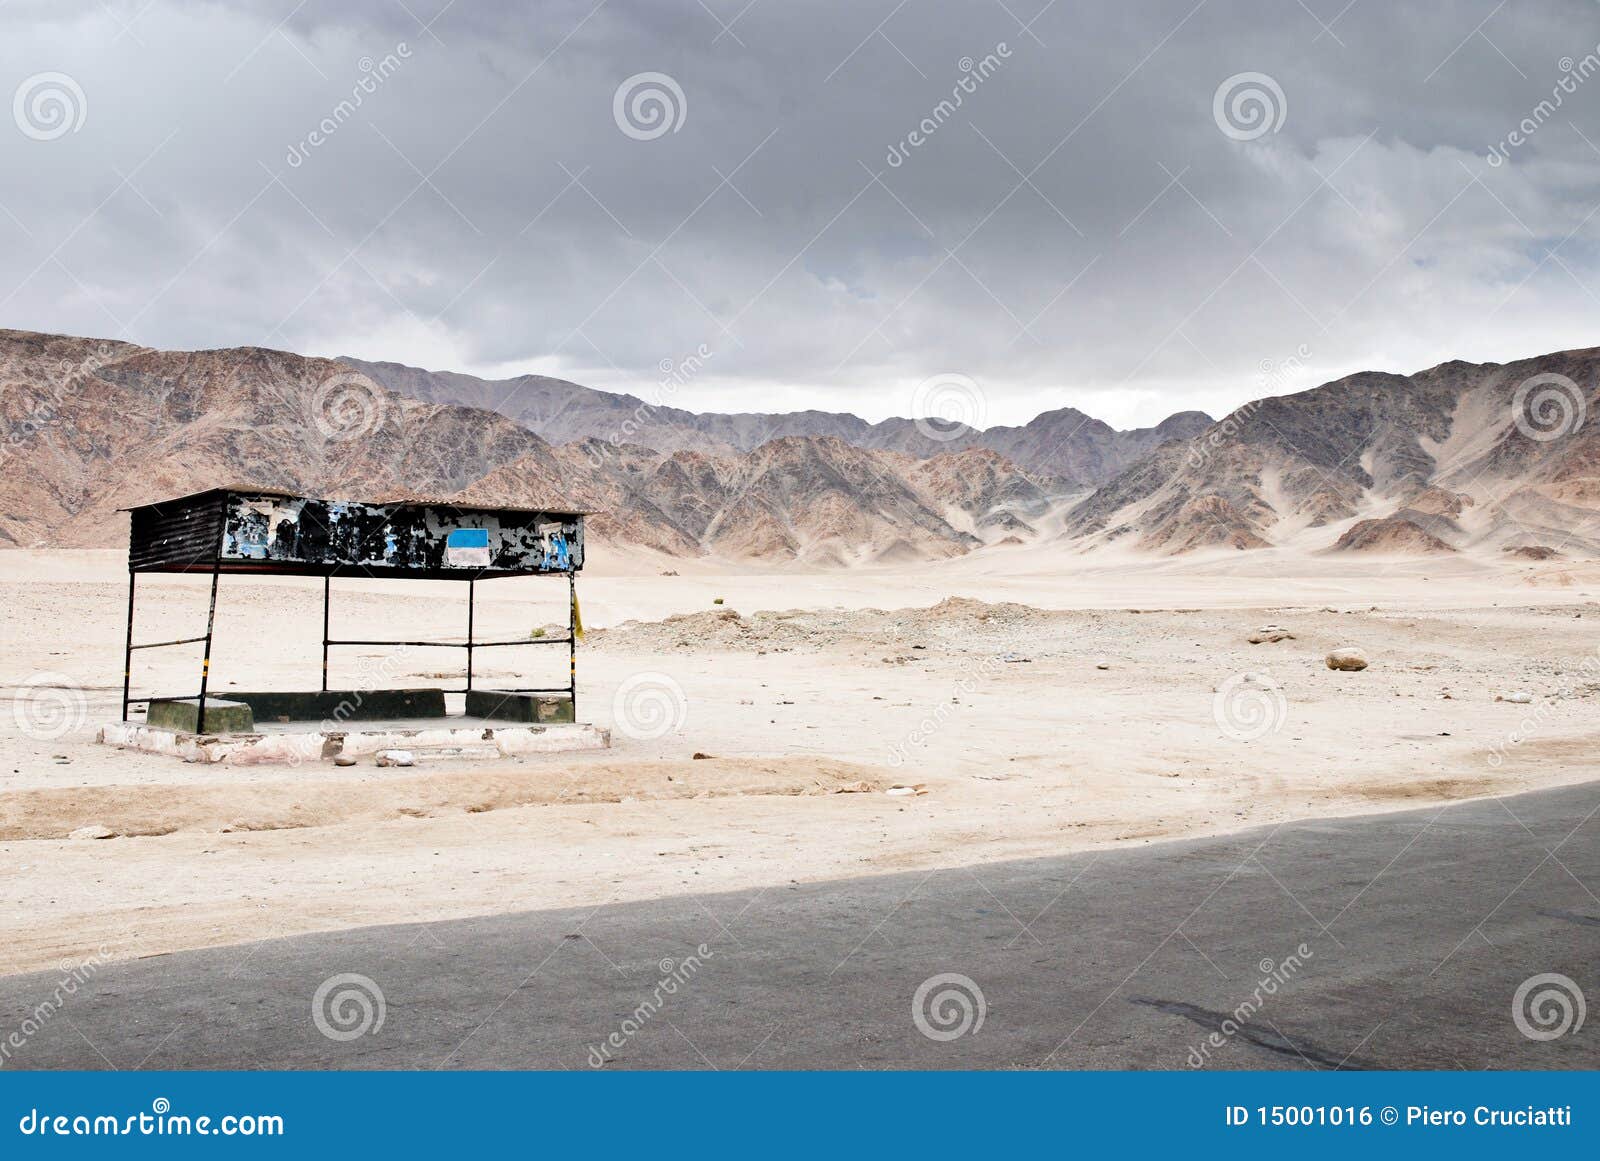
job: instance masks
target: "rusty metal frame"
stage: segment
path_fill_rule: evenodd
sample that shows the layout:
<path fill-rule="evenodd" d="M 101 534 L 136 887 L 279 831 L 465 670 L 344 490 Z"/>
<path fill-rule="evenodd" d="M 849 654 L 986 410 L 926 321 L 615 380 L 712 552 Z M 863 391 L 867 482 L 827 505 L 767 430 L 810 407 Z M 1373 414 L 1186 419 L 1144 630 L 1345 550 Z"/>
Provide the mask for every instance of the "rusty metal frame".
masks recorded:
<path fill-rule="evenodd" d="M 475 610 L 475 584 L 478 579 L 494 579 L 498 576 L 551 576 L 547 573 L 498 574 L 488 577 L 467 577 L 468 599 L 467 638 L 464 642 L 413 640 L 361 639 L 335 639 L 330 636 L 331 573 L 324 577 L 322 690 L 328 689 L 328 650 L 330 646 L 377 646 L 433 648 L 458 648 L 467 650 L 466 683 L 465 688 L 443 692 L 467 693 L 473 691 L 473 655 L 477 649 L 487 648 L 568 644 L 569 650 L 569 684 L 565 687 L 503 689 L 496 692 L 566 694 L 570 699 L 576 717 L 576 670 L 575 666 L 576 616 L 575 570 L 568 569 L 565 574 L 569 582 L 568 633 L 566 637 L 538 638 L 480 642 L 474 640 Z"/>
<path fill-rule="evenodd" d="M 136 581 L 139 570 L 130 568 L 125 650 L 124 679 L 121 713 L 121 720 L 127 722 L 131 701 L 131 665 L 133 652 L 141 650 L 204 643 L 200 684 L 197 700 L 196 733 L 204 733 L 206 706 L 214 633 L 215 617 L 221 571 L 219 558 L 214 558 L 212 563 L 206 633 L 202 636 L 165 641 L 138 643 L 133 642 L 133 633 L 136 604 Z M 141 699 L 148 706 L 152 700 L 165 700 L 154 696 Z"/>
<path fill-rule="evenodd" d="M 567 695 L 576 718 L 576 649 L 577 629 L 576 574 L 579 566 L 574 562 L 564 571 L 568 581 L 568 636 L 499 641 L 475 641 L 475 582 L 509 576 L 562 576 L 562 572 L 485 569 L 463 576 L 457 570 L 371 568 L 362 565 L 362 571 L 375 578 L 452 580 L 468 582 L 467 636 L 465 642 L 346 639 L 332 638 L 330 625 L 331 583 L 340 566 L 224 560 L 221 539 L 213 544 L 208 558 L 200 555 L 175 563 L 135 565 L 130 548 L 129 581 L 121 720 L 126 721 L 133 701 L 167 700 L 155 695 L 135 699 L 132 694 L 132 656 L 138 650 L 204 643 L 195 731 L 204 733 L 220 577 L 222 573 L 292 575 L 320 575 L 323 579 L 323 604 L 321 690 L 328 691 L 329 649 L 335 646 L 382 646 L 463 648 L 467 651 L 466 688 L 442 692 L 461 693 L 474 690 L 474 654 L 477 649 L 517 646 L 568 644 L 569 680 L 565 687 L 520 687 L 497 692 Z M 135 643 L 134 635 L 138 573 L 142 572 L 211 573 L 206 634 L 169 641 Z M 198 493 L 182 500 L 193 500 L 211 493 Z M 225 497 L 232 489 L 213 489 Z"/>

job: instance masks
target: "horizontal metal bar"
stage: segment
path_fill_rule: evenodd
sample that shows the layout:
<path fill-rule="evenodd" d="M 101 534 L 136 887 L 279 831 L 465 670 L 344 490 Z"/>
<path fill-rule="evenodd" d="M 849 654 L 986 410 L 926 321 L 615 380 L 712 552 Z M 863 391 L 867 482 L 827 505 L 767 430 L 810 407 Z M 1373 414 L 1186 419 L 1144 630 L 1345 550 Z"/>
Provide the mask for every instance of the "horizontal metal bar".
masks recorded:
<path fill-rule="evenodd" d="M 571 695 L 570 687 L 562 687 L 553 689 L 511 688 L 498 687 L 488 688 L 481 685 L 476 685 L 470 688 L 464 687 L 455 688 L 435 687 L 443 694 L 479 694 L 483 695 L 500 694 L 550 694 Z M 209 694 L 207 700 L 214 700 Z"/>
<path fill-rule="evenodd" d="M 473 648 L 531 645 L 564 644 L 569 642 L 570 638 L 565 637 L 557 638 L 532 638 L 517 640 L 478 642 L 473 642 Z"/>
<path fill-rule="evenodd" d="M 544 577 L 567 578 L 570 573 L 566 570 L 541 570 L 528 572 L 510 571 L 497 571 L 486 573 L 481 573 L 471 578 L 459 578 L 462 579 L 474 579 L 481 581 L 519 577 Z"/>
<path fill-rule="evenodd" d="M 328 645 L 357 646 L 392 646 L 468 648 L 467 642 L 419 641 L 364 640 L 336 640 L 330 639 L 324 643 Z"/>
<path fill-rule="evenodd" d="M 356 646 L 413 646 L 422 647 L 479 648 L 523 645 L 566 644 L 571 640 L 568 636 L 558 638 L 533 638 L 517 640 L 485 642 L 456 642 L 428 641 L 330 640 L 324 642 L 329 645 Z M 192 640 L 204 640 L 203 637 Z"/>
<path fill-rule="evenodd" d="M 129 645 L 130 649 L 135 650 L 182 645 L 206 641 L 206 637 L 202 635 L 197 637 L 168 641 Z"/>

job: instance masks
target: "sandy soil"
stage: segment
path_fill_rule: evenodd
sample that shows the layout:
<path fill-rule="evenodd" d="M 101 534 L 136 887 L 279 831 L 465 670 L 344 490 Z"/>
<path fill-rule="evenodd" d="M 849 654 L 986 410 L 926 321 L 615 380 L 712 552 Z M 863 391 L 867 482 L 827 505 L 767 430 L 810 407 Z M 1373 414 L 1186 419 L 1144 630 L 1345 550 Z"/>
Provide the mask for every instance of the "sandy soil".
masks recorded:
<path fill-rule="evenodd" d="M 0 677 L 10 702 L 0 727 L 0 971 L 29 971 L 96 952 L 142 956 L 314 930 L 624 900 L 999 860 L 1207 833 L 1293 819 L 1399 808 L 1594 779 L 1600 691 L 1600 562 L 1338 559 L 1267 552 L 1163 561 L 1030 550 L 990 550 L 938 566 L 804 575 L 600 552 L 580 586 L 591 634 L 579 650 L 579 716 L 615 730 L 610 752 L 481 762 L 422 756 L 414 769 L 198 766 L 96 745 L 93 730 L 118 712 L 126 577 L 119 553 L 0 552 Z M 224 579 L 212 688 L 308 688 L 319 666 L 320 583 Z M 334 634 L 459 639 L 466 623 L 460 586 L 342 581 L 335 587 Z M 564 619 L 564 587 L 529 578 L 479 585 L 479 639 L 512 639 Z M 457 651 L 348 649 L 335 654 L 334 685 L 456 685 Z M 204 623 L 205 587 L 190 578 L 155 578 L 142 584 L 137 639 L 189 637 Z M 196 685 L 199 655 L 193 647 L 136 654 L 135 686 L 178 693 Z M 562 677 L 564 648 L 480 653 L 480 677 Z M 1341 644 L 1362 648 L 1372 665 L 1360 674 L 1328 671 L 1322 657 Z M 1247 637 L 1273 623 L 1293 637 L 1252 646 Z M 85 826 L 117 834 L 100 841 L 64 837 Z"/>

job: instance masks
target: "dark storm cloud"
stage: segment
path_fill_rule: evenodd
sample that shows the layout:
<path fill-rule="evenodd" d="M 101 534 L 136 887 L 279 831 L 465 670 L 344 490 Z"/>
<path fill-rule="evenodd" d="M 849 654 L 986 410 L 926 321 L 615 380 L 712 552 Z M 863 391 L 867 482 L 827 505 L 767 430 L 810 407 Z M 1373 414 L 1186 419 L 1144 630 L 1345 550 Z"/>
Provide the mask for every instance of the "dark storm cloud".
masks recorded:
<path fill-rule="evenodd" d="M 1195 405 L 1214 410 L 1363 367 L 1411 370 L 1448 358 L 1497 359 L 1595 342 L 1600 189 L 1600 78 L 1585 75 L 1600 42 L 1600 6 L 1576 0 L 1521 4 L 1237 3 L 782 3 L 777 0 L 508 4 L 405 2 L 30 4 L 0 7 L 6 95 L 60 73 L 87 114 L 65 132 L 25 99 L 0 139 L 0 323 L 186 347 L 252 343 L 498 373 L 531 369 L 637 390 L 704 343 L 714 354 L 674 401 L 736 410 L 817 405 L 880 415 L 910 411 L 919 381 L 950 372 L 973 377 L 992 423 L 1068 403 L 1124 423 Z M 665 74 L 667 132 L 614 119 L 618 86 L 642 73 Z"/>

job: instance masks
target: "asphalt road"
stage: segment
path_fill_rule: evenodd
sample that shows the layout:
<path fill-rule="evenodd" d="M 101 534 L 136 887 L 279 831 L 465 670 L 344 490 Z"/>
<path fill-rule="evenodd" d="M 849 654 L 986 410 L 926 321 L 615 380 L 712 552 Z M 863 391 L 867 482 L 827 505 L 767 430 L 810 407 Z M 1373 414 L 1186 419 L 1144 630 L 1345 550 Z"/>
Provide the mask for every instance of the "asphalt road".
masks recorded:
<path fill-rule="evenodd" d="M 1556 972 L 1600 1000 L 1600 784 L 1385 816 L 1301 823 L 1228 837 L 1046 859 L 651 902 L 356 930 L 146 959 L 100 968 L 44 1016 L 65 976 L 55 972 L 0 978 L 0 1039 L 23 1032 L 4 1065 L 25 1068 L 751 1068 L 1259 1068 L 1600 1068 L 1600 1014 L 1550 1040 L 1519 1032 L 1512 1005 L 1520 984 Z M 926 987 L 921 1031 L 913 1007 L 924 981 L 953 974 L 967 979 Z M 1534 1003 L 1559 1027 L 1560 1006 Z"/>

